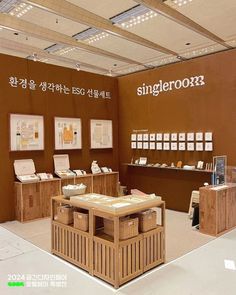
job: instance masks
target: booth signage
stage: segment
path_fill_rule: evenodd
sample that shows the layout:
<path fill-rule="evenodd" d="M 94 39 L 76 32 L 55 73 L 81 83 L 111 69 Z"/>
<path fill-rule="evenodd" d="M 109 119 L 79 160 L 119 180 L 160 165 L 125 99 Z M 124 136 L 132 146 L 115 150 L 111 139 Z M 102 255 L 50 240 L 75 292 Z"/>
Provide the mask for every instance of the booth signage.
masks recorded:
<path fill-rule="evenodd" d="M 137 95 L 140 96 L 148 95 L 150 94 L 154 96 L 158 96 L 161 92 L 165 92 L 170 91 L 177 89 L 186 88 L 196 87 L 203 86 L 205 85 L 204 76 L 205 75 L 200 75 L 198 76 L 194 76 L 182 79 L 183 80 L 178 79 L 178 80 L 171 81 L 167 81 L 163 82 L 163 80 L 159 80 L 159 82 L 152 85 L 146 85 L 144 82 L 141 87 L 140 85 L 137 89 Z"/>
<path fill-rule="evenodd" d="M 53 93 L 69 95 L 69 94 L 83 96 L 87 96 L 91 98 L 111 99 L 111 94 L 110 92 L 105 90 L 91 89 L 87 89 L 75 86 L 69 87 L 61 83 L 55 83 L 43 81 L 37 84 L 34 80 L 30 79 L 22 78 L 12 76 L 10 77 L 9 78 L 9 83 L 11 87 L 16 88 L 28 89 L 34 91 L 38 89 L 39 89 L 43 92 L 49 91 Z"/>

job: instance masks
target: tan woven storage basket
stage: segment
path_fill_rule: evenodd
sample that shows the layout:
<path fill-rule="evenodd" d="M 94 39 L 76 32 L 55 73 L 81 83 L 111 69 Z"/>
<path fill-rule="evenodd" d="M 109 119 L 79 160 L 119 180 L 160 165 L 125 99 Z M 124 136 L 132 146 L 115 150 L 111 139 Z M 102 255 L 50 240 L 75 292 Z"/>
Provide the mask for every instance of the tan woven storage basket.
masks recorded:
<path fill-rule="evenodd" d="M 73 207 L 63 206 L 59 206 L 57 209 L 57 217 L 56 219 L 57 221 L 67 225 L 73 223 L 73 213 L 74 209 Z"/>
<path fill-rule="evenodd" d="M 149 210 L 145 211 L 135 214 L 135 217 L 138 217 L 139 221 L 139 231 L 142 232 L 146 232 L 155 228 L 156 228 L 157 224 L 156 223 L 157 215 L 156 211 L 152 210 Z"/>
<path fill-rule="evenodd" d="M 74 213 L 74 228 L 78 229 L 82 231 L 88 231 L 89 224 L 88 219 L 89 221 L 88 214 L 89 213 L 75 212 Z"/>

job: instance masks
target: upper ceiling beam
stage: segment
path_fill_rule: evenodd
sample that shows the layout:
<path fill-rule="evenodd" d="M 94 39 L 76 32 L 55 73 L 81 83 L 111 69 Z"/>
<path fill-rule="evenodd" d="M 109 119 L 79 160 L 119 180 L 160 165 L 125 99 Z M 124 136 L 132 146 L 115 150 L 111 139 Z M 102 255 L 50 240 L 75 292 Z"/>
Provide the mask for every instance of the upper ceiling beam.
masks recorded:
<path fill-rule="evenodd" d="M 27 56 L 30 55 L 37 54 L 38 59 L 39 58 L 45 58 L 49 60 L 54 60 L 66 63 L 71 65 L 75 67 L 77 63 L 82 67 L 86 68 L 87 69 L 98 71 L 104 74 L 107 73 L 107 69 L 82 62 L 76 59 L 76 60 L 73 59 L 55 55 L 48 52 L 42 49 L 11 40 L 4 38 L 0 38 L 0 48 L 3 48 L 23 53 L 27 55 Z"/>
<path fill-rule="evenodd" d="M 78 6 L 67 1 L 61 0 L 28 0 L 24 1 L 38 7 L 56 14 L 79 23 L 105 31 L 115 36 L 123 38 L 127 40 L 163 53 L 170 55 L 179 56 L 179 54 L 173 51 L 144 38 L 114 25 L 113 25 L 111 21 L 106 19 Z"/>
<path fill-rule="evenodd" d="M 77 41 L 73 38 L 64 34 L 51 30 L 21 19 L 17 18 L 13 16 L 0 13 L 0 25 L 7 28 L 13 29 L 19 32 L 21 32 L 27 35 L 55 43 L 63 44 L 80 49 L 82 49 L 86 51 L 94 54 L 121 61 L 127 63 L 133 64 L 144 65 L 137 61 L 106 51 L 84 43 L 80 41 Z"/>
<path fill-rule="evenodd" d="M 136 2 L 147 7 L 164 16 L 172 20 L 181 25 L 190 29 L 219 44 L 229 49 L 233 48 L 225 42 L 224 40 L 217 36 L 189 18 L 178 11 L 172 8 L 166 4 L 164 4 L 162 0 L 133 0 Z"/>

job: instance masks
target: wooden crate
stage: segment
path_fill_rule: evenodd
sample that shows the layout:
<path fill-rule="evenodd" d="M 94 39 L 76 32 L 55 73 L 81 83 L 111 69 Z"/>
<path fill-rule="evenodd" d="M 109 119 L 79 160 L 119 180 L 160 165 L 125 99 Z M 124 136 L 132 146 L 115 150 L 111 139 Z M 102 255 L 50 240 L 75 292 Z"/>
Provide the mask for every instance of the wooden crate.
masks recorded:
<path fill-rule="evenodd" d="M 88 271 L 90 266 L 89 261 L 89 242 L 90 244 L 89 234 L 85 232 L 77 230 L 70 226 L 64 225 L 53 220 L 52 225 L 52 253 L 53 253 Z"/>
<path fill-rule="evenodd" d="M 96 193 L 105 195 L 106 193 L 106 181 L 105 174 L 94 174 L 93 177 L 93 193 Z"/>
<path fill-rule="evenodd" d="M 162 263 L 164 263 L 165 259 L 165 246 L 164 233 L 164 229 L 161 225 L 159 227 L 155 229 L 145 233 L 143 233 L 143 262 L 144 272 Z"/>
<path fill-rule="evenodd" d="M 60 179 L 54 179 L 56 180 L 40 182 L 40 195 L 41 201 L 40 199 L 42 212 L 42 217 L 49 217 L 51 212 L 51 197 L 59 195 L 61 193 L 60 186 Z"/>
<path fill-rule="evenodd" d="M 118 195 L 118 189 L 119 177 L 119 173 L 115 172 L 107 174 L 105 174 L 105 178 L 106 186 L 105 184 L 106 189 L 105 194 L 109 196 L 117 197 Z"/>

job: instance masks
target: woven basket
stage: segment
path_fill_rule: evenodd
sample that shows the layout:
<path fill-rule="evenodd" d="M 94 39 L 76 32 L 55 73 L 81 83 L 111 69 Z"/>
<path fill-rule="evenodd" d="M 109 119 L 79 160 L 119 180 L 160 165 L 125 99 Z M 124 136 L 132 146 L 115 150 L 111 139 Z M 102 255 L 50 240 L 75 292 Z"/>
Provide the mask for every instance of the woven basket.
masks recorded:
<path fill-rule="evenodd" d="M 78 195 L 85 194 L 86 190 L 86 186 L 82 187 L 84 188 L 79 188 L 79 184 L 76 189 L 70 189 L 65 186 L 62 187 L 62 191 L 64 196 L 68 198 L 69 197 Z"/>
<path fill-rule="evenodd" d="M 78 229 L 82 231 L 88 231 L 89 223 L 88 213 L 78 212 L 74 212 L 74 228 Z"/>
<path fill-rule="evenodd" d="M 120 219 L 119 226 L 119 234 L 120 240 L 123 240 L 131 238 L 137 236 L 139 232 L 138 231 L 138 218 L 122 218 L 124 219 Z M 104 233 L 113 237 L 114 237 L 114 221 L 112 220 L 104 219 Z"/>
<path fill-rule="evenodd" d="M 73 216 L 74 208 L 72 207 L 64 206 L 60 206 L 58 207 L 57 208 L 57 217 L 55 218 L 57 221 L 67 225 L 73 223 Z"/>
<path fill-rule="evenodd" d="M 148 210 L 146 211 L 140 212 L 136 214 L 135 213 L 135 217 L 138 217 L 139 221 L 139 231 L 142 232 L 146 232 L 155 228 L 156 228 L 157 224 L 156 223 L 157 215 L 156 211 L 152 210 Z"/>

